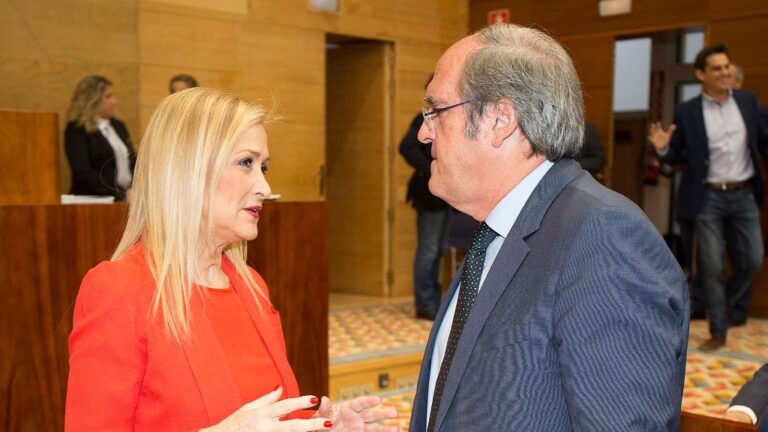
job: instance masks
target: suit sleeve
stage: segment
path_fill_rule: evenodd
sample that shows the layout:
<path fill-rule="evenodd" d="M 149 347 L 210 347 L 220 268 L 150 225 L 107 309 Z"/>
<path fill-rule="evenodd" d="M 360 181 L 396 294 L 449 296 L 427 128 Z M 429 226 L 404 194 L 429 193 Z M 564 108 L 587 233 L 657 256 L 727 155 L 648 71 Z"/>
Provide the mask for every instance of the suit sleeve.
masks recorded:
<path fill-rule="evenodd" d="M 757 104 L 757 100 L 755 100 L 755 107 L 757 111 L 757 135 L 759 152 L 765 163 L 768 164 L 768 107 L 759 107 Z"/>
<path fill-rule="evenodd" d="M 74 310 L 73 329 L 69 339 L 70 366 L 65 415 L 65 431 L 70 432 L 103 430 L 116 431 L 133 431 L 140 388 L 146 365 L 145 339 L 141 323 L 145 314 L 137 313 L 135 295 L 130 298 L 125 289 L 125 281 L 119 280 L 119 275 L 110 274 L 102 264 L 89 272 L 82 282 Z"/>
<path fill-rule="evenodd" d="M 762 140 L 761 144 L 763 148 L 767 149 L 766 153 L 768 153 L 768 107 L 760 107 L 760 111 L 759 116 L 760 122 L 759 122 Z M 768 158 L 766 158 L 766 162 L 768 163 Z"/>
<path fill-rule="evenodd" d="M 731 402 L 730 406 L 737 405 L 741 405 L 749 407 L 758 415 L 768 408 L 768 363 L 760 368 L 755 374 L 753 378 L 745 384 Z"/>
<path fill-rule="evenodd" d="M 430 166 L 432 159 L 425 150 L 425 145 L 418 140 L 418 133 L 421 127 L 423 120 L 423 116 L 419 115 L 413 119 L 408 131 L 401 141 L 399 146 L 399 150 L 401 154 L 410 165 L 423 175 L 429 178 L 430 174 Z"/>
<path fill-rule="evenodd" d="M 73 121 L 66 125 L 64 142 L 65 150 L 72 174 L 73 185 L 82 190 L 87 190 L 96 195 L 113 195 L 114 191 L 107 185 L 102 180 L 96 168 L 91 165 L 89 154 L 89 139 L 88 134 L 82 126 L 77 126 Z"/>
<path fill-rule="evenodd" d="M 676 431 L 680 417 L 688 328 L 688 302 L 685 278 L 668 249 L 649 222 L 637 213 L 612 208 L 596 211 L 578 232 L 575 249 L 564 268 L 555 302 L 555 344 L 558 355 L 560 375 L 567 404 L 575 431 Z"/>

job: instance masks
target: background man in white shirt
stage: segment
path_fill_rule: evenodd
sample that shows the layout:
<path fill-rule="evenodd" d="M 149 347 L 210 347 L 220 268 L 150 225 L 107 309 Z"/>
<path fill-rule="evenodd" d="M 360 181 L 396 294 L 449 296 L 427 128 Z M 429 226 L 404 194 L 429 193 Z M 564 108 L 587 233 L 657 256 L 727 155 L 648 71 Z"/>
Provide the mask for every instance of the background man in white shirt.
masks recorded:
<path fill-rule="evenodd" d="M 665 131 L 658 122 L 651 126 L 649 139 L 663 162 L 674 165 L 682 165 L 683 173 L 678 198 L 678 215 L 683 218 L 694 219 L 698 247 L 697 256 L 699 279 L 704 287 L 711 338 L 699 347 L 704 351 L 718 350 L 725 345 L 729 325 L 741 325 L 746 321 L 748 301 L 738 301 L 747 293 L 752 281 L 763 262 L 763 247 L 758 208 L 763 196 L 762 178 L 757 155 L 761 153 L 765 159 L 768 148 L 768 138 L 760 126 L 759 111 L 756 99 L 751 93 L 732 89 L 731 70 L 727 49 L 723 44 L 701 49 L 694 62 L 696 77 L 702 84 L 703 95 L 678 105 L 675 111 L 674 123 Z M 727 245 L 732 273 L 726 284 L 723 280 L 724 250 Z"/>

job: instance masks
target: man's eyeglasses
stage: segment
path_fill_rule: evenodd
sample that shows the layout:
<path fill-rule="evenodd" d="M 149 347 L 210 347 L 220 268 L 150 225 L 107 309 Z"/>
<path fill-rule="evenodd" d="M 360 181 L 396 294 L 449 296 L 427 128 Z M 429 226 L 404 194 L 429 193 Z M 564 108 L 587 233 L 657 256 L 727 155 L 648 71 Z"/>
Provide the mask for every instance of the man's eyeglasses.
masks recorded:
<path fill-rule="evenodd" d="M 422 112 L 425 124 L 426 124 L 430 131 L 434 130 L 432 122 L 440 113 L 462 105 L 473 101 L 470 99 L 446 107 L 440 108 L 434 108 L 430 109 L 426 108 L 422 108 Z"/>

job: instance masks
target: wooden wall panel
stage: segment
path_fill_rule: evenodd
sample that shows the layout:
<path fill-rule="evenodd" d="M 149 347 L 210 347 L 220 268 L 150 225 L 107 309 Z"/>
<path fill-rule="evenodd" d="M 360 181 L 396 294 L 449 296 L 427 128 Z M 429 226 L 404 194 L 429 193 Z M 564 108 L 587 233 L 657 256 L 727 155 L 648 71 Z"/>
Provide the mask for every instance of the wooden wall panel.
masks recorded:
<path fill-rule="evenodd" d="M 754 92 L 763 105 L 768 105 L 768 30 L 768 11 L 760 15 L 727 20 L 723 19 L 713 20 L 709 27 L 708 40 L 714 43 L 724 43 L 728 46 L 731 60 L 745 68 L 745 79 L 744 88 Z"/>
<path fill-rule="evenodd" d="M 583 96 L 586 121 L 594 123 L 597 127 L 598 135 L 606 153 L 606 166 L 603 172 L 603 181 L 606 185 L 611 186 L 613 161 L 610 143 L 612 124 L 612 98 L 614 39 L 611 35 L 600 34 L 594 35 L 563 38 L 561 42 L 571 57 L 582 84 Z"/>
<path fill-rule="evenodd" d="M 57 113 L 41 113 L 0 111 L 0 164 L 3 168 L 3 174 L 0 178 L 0 204 L 51 204 L 58 203 L 60 199 L 59 187 L 58 117 Z"/>
<path fill-rule="evenodd" d="M 486 12 L 491 9 L 510 8 L 511 22 L 545 29 L 557 37 L 607 33 L 611 34 L 633 32 L 639 29 L 643 31 L 662 28 L 672 28 L 681 25 L 687 26 L 696 23 L 701 23 L 715 16 L 731 17 L 744 15 L 738 8 L 731 8 L 729 3 L 706 0 L 653 0 L 633 1 L 631 14 L 608 17 L 599 17 L 597 2 L 592 0 L 552 0 L 544 2 L 533 0 L 512 1 L 486 0 L 470 0 L 470 29 L 475 30 L 486 25 Z M 749 14 L 764 12 L 767 6 L 759 0 L 739 0 L 752 5 Z M 719 3 L 723 6 L 715 7 Z"/>
<path fill-rule="evenodd" d="M 679 432 L 700 432 L 704 431 L 711 432 L 757 432 L 757 427 L 750 424 L 741 423 L 714 417 L 697 414 L 693 414 L 688 412 L 683 412 L 680 425 Z"/>
<path fill-rule="evenodd" d="M 386 294 L 385 217 L 387 206 L 385 183 L 387 166 L 384 118 L 388 91 L 389 48 L 386 43 L 373 42 L 344 45 L 328 51 L 327 68 L 328 99 L 327 108 L 329 124 L 326 137 L 327 149 L 327 172 L 331 259 L 331 291 L 382 296 Z"/>
<path fill-rule="evenodd" d="M 327 236 L 321 235 L 328 223 L 328 215 L 326 202 L 314 202 L 288 203 L 272 202 L 265 205 L 259 225 L 259 238 L 249 243 L 249 262 L 262 276 L 268 284 L 272 302 L 281 314 L 289 361 L 297 377 L 302 394 L 328 394 L 328 301 L 329 279 L 329 248 Z"/>
<path fill-rule="evenodd" d="M 4 395 L 4 403 L 0 405 L 0 424 L 13 431 L 63 430 L 63 417 L 68 367 L 67 339 L 71 329 L 72 309 L 80 282 L 86 271 L 109 256 L 119 240 L 125 207 L 121 205 L 69 206 L 51 205 L 47 206 L 0 206 L 0 231 L 4 233 L 5 246 L 0 257 L 0 283 L 4 301 L 0 303 L 0 379 L 0 394 Z"/>

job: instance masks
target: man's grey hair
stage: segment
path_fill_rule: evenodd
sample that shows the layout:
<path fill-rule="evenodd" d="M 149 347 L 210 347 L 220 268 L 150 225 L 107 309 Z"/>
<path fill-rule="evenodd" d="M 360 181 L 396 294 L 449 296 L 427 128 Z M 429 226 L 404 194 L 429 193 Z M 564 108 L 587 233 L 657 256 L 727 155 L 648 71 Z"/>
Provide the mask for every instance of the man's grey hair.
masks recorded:
<path fill-rule="evenodd" d="M 745 75 L 744 70 L 742 67 L 736 64 L 732 63 L 734 77 L 739 83 L 743 83 Z"/>
<path fill-rule="evenodd" d="M 538 30 L 507 24 L 499 24 L 482 29 L 478 34 L 480 46 L 466 60 L 460 81 L 460 93 L 463 100 L 471 100 L 467 107 L 468 119 L 465 129 L 465 135 L 472 140 L 476 136 L 479 120 L 487 104 L 508 98 L 514 106 L 522 132 L 530 142 L 534 155 L 543 155 L 551 161 L 575 157 L 579 152 L 583 139 L 584 123 L 581 85 L 571 59 L 563 48 L 549 36 Z"/>

